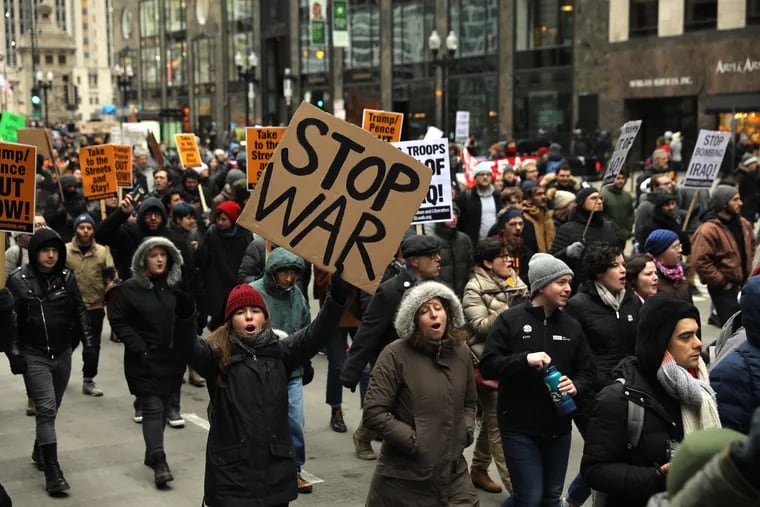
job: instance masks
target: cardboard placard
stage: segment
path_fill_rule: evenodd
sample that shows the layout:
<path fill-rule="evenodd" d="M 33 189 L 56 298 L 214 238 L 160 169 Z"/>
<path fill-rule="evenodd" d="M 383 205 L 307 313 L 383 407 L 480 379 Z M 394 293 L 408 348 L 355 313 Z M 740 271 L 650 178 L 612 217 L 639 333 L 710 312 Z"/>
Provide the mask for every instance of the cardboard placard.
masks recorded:
<path fill-rule="evenodd" d="M 37 153 L 41 154 L 46 160 L 52 160 L 52 148 L 51 144 L 52 134 L 48 129 L 40 128 L 30 128 L 26 129 L 19 129 L 17 132 L 18 140 L 19 144 L 31 145 L 37 147 Z"/>
<path fill-rule="evenodd" d="M 363 114 L 362 128 L 372 134 L 379 139 L 388 142 L 400 142 L 403 124 L 403 113 L 398 113 L 379 110 L 364 109 Z"/>
<path fill-rule="evenodd" d="M 455 142 L 460 144 L 464 144 L 470 136 L 470 111 L 456 111 L 455 130 Z"/>
<path fill-rule="evenodd" d="M 152 131 L 148 129 L 147 137 L 147 141 L 149 150 L 158 167 L 163 167 L 164 163 L 163 155 L 160 149 L 159 143 L 157 141 Z M 191 166 L 194 167 L 200 167 L 198 166 Z"/>
<path fill-rule="evenodd" d="M 304 101 L 298 109 L 238 220 L 241 225 L 302 257 L 324 271 L 333 272 L 339 271 L 344 279 L 368 293 L 374 293 L 388 263 L 398 249 L 401 240 L 429 188 L 431 170 L 386 142 L 380 141 L 368 132 L 337 118 Z"/>
<path fill-rule="evenodd" d="M 0 142 L 0 231 L 34 233 L 33 220 L 35 208 L 36 146 Z"/>
<path fill-rule="evenodd" d="M 97 200 L 117 196 L 118 191 L 117 187 L 116 172 L 114 168 L 114 156 L 113 145 L 101 145 L 81 148 L 80 152 L 82 183 L 83 191 L 84 195 L 87 200 Z"/>
<path fill-rule="evenodd" d="M 122 145 L 113 145 L 113 164 L 115 171 L 116 179 L 118 187 L 133 188 L 132 154 L 132 150 L 130 146 Z"/>
<path fill-rule="evenodd" d="M 147 147 L 147 137 L 149 130 L 149 125 L 142 123 L 121 123 L 121 143 L 134 147 L 136 146 Z"/>
<path fill-rule="evenodd" d="M 617 142 L 614 150 L 610 158 L 607 169 L 604 176 L 603 185 L 605 185 L 613 183 L 617 175 L 622 169 L 627 157 L 629 151 L 633 144 L 641 125 L 641 120 L 627 122 L 622 126 L 620 135 Z"/>
<path fill-rule="evenodd" d="M 201 167 L 202 161 L 194 134 L 175 134 L 175 141 L 182 166 L 186 169 Z"/>
<path fill-rule="evenodd" d="M 286 131 L 286 127 L 252 127 L 246 129 L 247 181 L 249 190 L 253 190 L 258 182 L 274 152 Z"/>
<path fill-rule="evenodd" d="M 412 225 L 437 222 L 443 222 L 451 220 L 453 215 L 452 208 L 450 166 L 448 151 L 448 142 L 445 138 L 435 140 L 421 140 L 398 142 L 393 145 L 423 164 L 431 171 L 432 177 L 428 191 L 412 222 Z"/>
<path fill-rule="evenodd" d="M 0 140 L 15 143 L 18 141 L 17 131 L 26 127 L 26 117 L 6 111 L 4 111 L 0 120 Z"/>
<path fill-rule="evenodd" d="M 706 130 L 701 129 L 682 185 L 683 187 L 698 188 L 710 188 L 719 171 L 727 148 L 730 140 L 731 133 L 718 131 Z"/>

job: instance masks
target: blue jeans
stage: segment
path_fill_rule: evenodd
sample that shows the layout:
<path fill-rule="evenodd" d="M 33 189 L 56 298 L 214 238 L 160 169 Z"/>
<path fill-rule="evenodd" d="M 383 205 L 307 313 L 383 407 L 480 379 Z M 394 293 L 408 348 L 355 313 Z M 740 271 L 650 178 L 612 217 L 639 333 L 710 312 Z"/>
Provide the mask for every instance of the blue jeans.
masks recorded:
<path fill-rule="evenodd" d="M 295 458 L 299 473 L 305 461 L 304 413 L 303 402 L 303 389 L 302 376 L 290 378 L 288 384 L 288 419 L 293 443 L 295 450 Z"/>
<path fill-rule="evenodd" d="M 502 502 L 501 507 L 559 507 L 568 463 L 571 441 L 571 433 L 554 438 L 550 437 L 541 438 L 515 433 L 502 432 L 501 436 L 506 464 L 510 472 L 513 486 L 513 495 Z"/>

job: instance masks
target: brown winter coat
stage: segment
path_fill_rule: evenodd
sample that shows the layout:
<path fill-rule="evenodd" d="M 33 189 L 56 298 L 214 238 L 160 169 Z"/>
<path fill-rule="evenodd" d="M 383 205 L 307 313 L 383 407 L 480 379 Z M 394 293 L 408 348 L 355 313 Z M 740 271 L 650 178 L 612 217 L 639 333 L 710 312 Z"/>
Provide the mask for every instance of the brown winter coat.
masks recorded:
<path fill-rule="evenodd" d="M 666 278 L 662 273 L 658 272 L 658 283 L 657 294 L 663 296 L 684 301 L 693 304 L 693 302 L 688 281 L 686 278 L 679 280 L 676 285 L 673 280 Z"/>
<path fill-rule="evenodd" d="M 702 223 L 693 235 L 691 257 L 694 261 L 695 269 L 702 282 L 712 289 L 721 289 L 729 282 L 735 285 L 742 285 L 745 281 L 742 276 L 741 259 L 738 249 L 738 244 L 732 233 L 718 218 L 714 217 Z M 740 216 L 744 238 L 746 257 L 746 274 L 751 273 L 754 253 L 756 245 L 751 224 L 744 218 Z"/>
<path fill-rule="evenodd" d="M 410 340 L 398 339 L 388 345 L 381 353 L 374 368 L 364 404 L 363 422 L 367 429 L 382 434 L 383 443 L 366 502 L 366 506 L 411 507 L 458 506 L 473 506 L 479 503 L 468 472 L 463 450 L 472 443 L 475 422 L 477 398 L 470 355 L 465 345 L 446 339 L 440 342 Z"/>
<path fill-rule="evenodd" d="M 534 227 L 536 242 L 538 248 L 538 252 L 543 253 L 547 253 L 551 248 L 556 233 L 551 210 L 542 209 L 528 202 L 522 202 L 522 209 L 524 218 L 532 223 Z"/>

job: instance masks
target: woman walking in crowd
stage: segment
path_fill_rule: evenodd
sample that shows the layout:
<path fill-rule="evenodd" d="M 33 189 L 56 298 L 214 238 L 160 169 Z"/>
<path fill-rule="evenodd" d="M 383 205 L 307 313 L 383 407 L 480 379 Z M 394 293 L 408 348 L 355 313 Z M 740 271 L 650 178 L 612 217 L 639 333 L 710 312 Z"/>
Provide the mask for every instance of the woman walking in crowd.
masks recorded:
<path fill-rule="evenodd" d="M 635 254 L 626 260 L 626 278 L 628 283 L 643 304 L 649 296 L 657 294 L 658 290 L 659 277 L 657 271 L 653 258 L 647 254 Z"/>
<path fill-rule="evenodd" d="M 681 261 L 683 249 L 681 240 L 675 232 L 665 229 L 654 229 L 647 238 L 644 247 L 644 251 L 651 256 L 657 270 L 658 278 L 658 294 L 672 298 L 681 300 L 691 304 L 692 300 L 690 288 L 685 273 L 685 268 Z"/>
<path fill-rule="evenodd" d="M 135 396 L 142 409 L 142 429 L 145 446 L 145 464 L 154 469 L 154 482 L 159 487 L 165 486 L 173 477 L 166 460 L 164 445 L 164 430 L 169 411 L 169 400 L 172 393 L 180 388 L 185 364 L 172 348 L 172 342 L 196 335 L 193 304 L 190 296 L 178 298 L 172 289 L 181 281 L 183 258 L 172 242 L 162 237 L 151 237 L 142 242 L 135 252 L 132 262 L 132 278 L 124 282 L 108 309 L 111 327 L 124 344 L 124 370 L 130 393 Z"/>
<path fill-rule="evenodd" d="M 566 305 L 570 293 L 573 273 L 565 263 L 548 254 L 534 254 L 529 267 L 531 301 L 511 308 L 498 316 L 490 332 L 480 364 L 483 378 L 499 380 L 498 399 L 498 419 L 505 459 L 511 475 L 513 495 L 501 505 L 509 507 L 537 507 L 541 505 L 559 505 L 569 456 L 571 437 L 571 415 L 560 415 L 544 383 L 545 369 L 552 365 L 563 374 L 559 380 L 558 391 L 572 397 L 584 395 L 592 386 L 593 369 L 586 339 L 578 322 L 566 312 L 559 310 Z"/>
<path fill-rule="evenodd" d="M 584 478 L 591 488 L 607 495 L 607 504 L 619 507 L 644 507 L 652 495 L 665 489 L 670 462 L 677 445 L 685 435 L 698 430 L 720 426 L 714 391 L 710 386 L 705 365 L 701 357 L 700 318 L 698 310 L 689 303 L 660 296 L 653 296 L 647 299 L 640 312 L 634 356 L 625 358 L 614 370 L 613 376 L 622 379 L 604 388 L 595 400 L 587 431 L 581 469 Z M 636 430 L 635 420 L 642 421 Z"/>
<path fill-rule="evenodd" d="M 463 450 L 473 442 L 477 399 L 470 355 L 463 343 L 465 336 L 458 328 L 464 325 L 462 307 L 453 291 L 438 282 L 424 282 L 406 292 L 400 304 L 394 323 L 399 338 L 384 348 L 375 364 L 364 404 L 363 421 L 366 428 L 383 436 L 383 444 L 365 505 L 395 507 L 428 505 L 471 506 L 479 505 L 477 495 L 469 476 Z"/>
<path fill-rule="evenodd" d="M 465 317 L 472 331 L 468 344 L 473 357 L 474 366 L 477 370 L 489 332 L 499 314 L 528 297 L 528 288 L 514 272 L 506 245 L 502 240 L 495 238 L 488 238 L 479 242 L 475 250 L 475 266 L 474 271 L 464 290 L 463 309 Z M 478 371 L 475 377 L 478 398 L 482 411 L 481 430 L 476 441 L 470 473 L 475 487 L 489 492 L 498 493 L 502 488 L 488 476 L 487 470 L 493 457 L 504 487 L 511 493 L 512 487 L 508 470 L 505 464 L 497 420 L 497 392 L 492 383 L 484 382 Z"/>

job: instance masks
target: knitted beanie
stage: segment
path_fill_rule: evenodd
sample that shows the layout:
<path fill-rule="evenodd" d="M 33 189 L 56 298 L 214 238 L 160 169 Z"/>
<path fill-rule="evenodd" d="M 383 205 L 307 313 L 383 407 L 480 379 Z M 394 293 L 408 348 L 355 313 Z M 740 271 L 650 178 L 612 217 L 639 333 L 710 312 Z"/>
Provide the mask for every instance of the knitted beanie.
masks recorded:
<path fill-rule="evenodd" d="M 521 209 L 516 207 L 507 208 L 507 209 L 497 217 L 497 228 L 500 230 L 504 228 L 512 219 L 518 217 L 523 218 L 523 213 Z"/>
<path fill-rule="evenodd" d="M 240 215 L 241 209 L 239 205 L 234 201 L 229 200 L 221 203 L 215 209 L 223 213 L 228 216 L 233 223 L 235 223 Z"/>
<path fill-rule="evenodd" d="M 493 176 L 493 170 L 491 164 L 485 163 L 480 163 L 473 169 L 472 173 L 473 177 L 477 176 L 479 174 L 483 173 L 487 173 Z"/>
<path fill-rule="evenodd" d="M 175 218 L 181 218 L 189 216 L 195 216 L 195 210 L 192 205 L 191 205 L 183 201 L 176 204 L 172 207 L 172 216 Z"/>
<path fill-rule="evenodd" d="M 719 184 L 714 188 L 710 196 L 709 203 L 710 209 L 717 211 L 721 211 L 724 206 L 729 202 L 731 198 L 739 192 L 737 187 L 730 185 Z"/>
<path fill-rule="evenodd" d="M 666 229 L 656 229 L 650 233 L 645 242 L 644 251 L 649 254 L 656 257 L 660 255 L 664 252 L 678 239 L 678 235 L 673 231 Z"/>
<path fill-rule="evenodd" d="M 573 276 L 573 271 L 564 262 L 549 254 L 543 253 L 536 253 L 530 258 L 528 271 L 531 294 L 534 294 L 554 280 L 562 276 L 568 275 Z"/>
<path fill-rule="evenodd" d="M 554 209 L 562 209 L 568 206 L 572 202 L 576 199 L 576 195 L 571 192 L 566 191 L 562 190 L 557 190 L 554 195 Z"/>
<path fill-rule="evenodd" d="M 406 291 L 399 306 L 394 323 L 395 328 L 399 338 L 408 339 L 415 332 L 415 319 L 417 312 L 422 305 L 434 298 L 441 299 L 447 310 L 447 317 L 454 327 L 459 328 L 465 325 L 465 321 L 461 304 L 455 293 L 446 286 L 438 282 L 426 281 Z"/>
<path fill-rule="evenodd" d="M 229 320 L 233 313 L 239 309 L 249 306 L 257 307 L 261 309 L 267 318 L 269 317 L 268 310 L 265 302 L 261 294 L 254 288 L 247 284 L 239 284 L 231 290 L 227 300 L 225 311 L 225 321 Z"/>
<path fill-rule="evenodd" d="M 247 178 L 244 172 L 238 169 L 230 169 L 227 174 L 225 178 L 225 183 L 231 184 L 238 180 Z"/>
<path fill-rule="evenodd" d="M 77 217 L 74 222 L 74 230 L 76 231 L 77 228 L 80 224 L 84 223 L 88 223 L 94 227 L 95 227 L 95 222 L 91 215 L 87 213 L 83 213 L 78 216 Z"/>
<path fill-rule="evenodd" d="M 576 202 L 579 208 L 582 208 L 585 201 L 588 197 L 594 193 L 598 192 L 599 190 L 593 187 L 587 187 L 580 189 L 576 195 Z"/>

